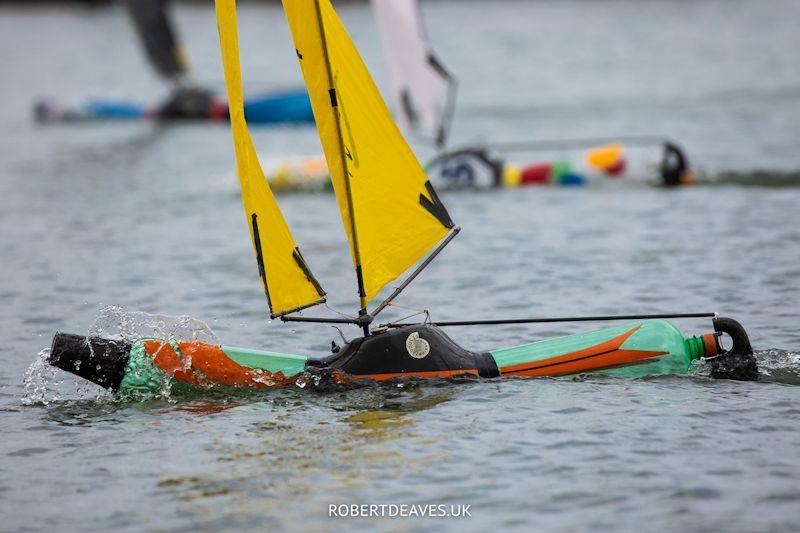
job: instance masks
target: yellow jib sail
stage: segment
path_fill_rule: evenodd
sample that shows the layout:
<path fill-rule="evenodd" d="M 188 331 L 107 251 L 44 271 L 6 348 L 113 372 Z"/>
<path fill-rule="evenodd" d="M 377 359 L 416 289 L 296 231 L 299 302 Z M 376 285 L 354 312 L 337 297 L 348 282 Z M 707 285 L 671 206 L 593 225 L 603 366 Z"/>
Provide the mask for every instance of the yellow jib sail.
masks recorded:
<path fill-rule="evenodd" d="M 261 168 L 244 116 L 242 83 L 240 67 L 235 0 L 216 0 L 216 11 L 229 104 L 237 168 L 242 190 L 242 198 L 263 284 L 273 317 L 325 301 L 325 294 L 309 270 L 294 240 Z"/>
<path fill-rule="evenodd" d="M 448 233 L 453 224 L 446 210 L 428 181 L 427 176 L 400 132 L 367 69 L 329 0 L 282 0 L 294 41 L 297 55 L 311 99 L 314 115 L 352 252 L 354 265 L 363 280 L 361 295 L 362 308 L 389 282 L 395 279 L 422 257 Z"/>
<path fill-rule="evenodd" d="M 283 5 L 293 36 L 298 59 L 305 78 L 320 136 L 353 256 L 353 263 L 363 279 L 362 307 L 388 283 L 396 278 L 422 257 L 447 234 L 453 223 L 416 158 L 400 132 L 367 69 L 329 0 L 284 0 Z"/>

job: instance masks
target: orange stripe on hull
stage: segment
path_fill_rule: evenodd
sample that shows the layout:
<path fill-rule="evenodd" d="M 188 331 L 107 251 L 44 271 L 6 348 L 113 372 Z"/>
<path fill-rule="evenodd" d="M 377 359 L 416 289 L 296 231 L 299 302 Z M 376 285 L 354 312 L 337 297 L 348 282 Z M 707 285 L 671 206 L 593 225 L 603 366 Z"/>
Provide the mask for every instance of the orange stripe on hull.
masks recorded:
<path fill-rule="evenodd" d="M 179 381 L 191 384 L 210 386 L 216 384 L 235 386 L 266 387 L 271 384 L 284 385 L 295 382 L 295 378 L 285 376 L 281 373 L 259 372 L 251 368 L 240 365 L 227 356 L 220 346 L 195 342 L 178 342 L 179 353 L 176 352 L 171 344 L 160 341 L 145 341 L 145 348 L 155 364 L 166 373 Z"/>
<path fill-rule="evenodd" d="M 144 345 L 146 351 L 153 361 L 162 371 L 180 381 L 192 384 L 200 384 L 205 382 L 192 369 L 190 364 L 182 359 L 175 351 L 170 343 L 162 341 L 145 341 Z"/>
<path fill-rule="evenodd" d="M 609 369 L 637 364 L 645 364 L 646 360 L 656 358 L 668 352 L 637 350 L 624 350 L 620 348 L 625 341 L 641 327 L 637 326 L 614 338 L 599 344 L 573 352 L 546 359 L 504 367 L 500 369 L 501 375 L 508 376 L 554 376 Z"/>

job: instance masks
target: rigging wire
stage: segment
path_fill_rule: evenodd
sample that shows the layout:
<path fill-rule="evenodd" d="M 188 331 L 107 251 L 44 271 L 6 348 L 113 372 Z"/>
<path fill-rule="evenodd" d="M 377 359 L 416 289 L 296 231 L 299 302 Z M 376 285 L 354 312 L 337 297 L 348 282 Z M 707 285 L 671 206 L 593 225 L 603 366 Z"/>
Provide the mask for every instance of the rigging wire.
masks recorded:
<path fill-rule="evenodd" d="M 495 325 L 512 324 L 567 322 L 602 321 L 625 320 L 664 319 L 665 318 L 700 318 L 711 317 L 715 318 L 719 316 L 717 312 L 700 312 L 698 313 L 673 313 L 651 314 L 611 315 L 592 316 L 560 317 L 495 319 L 452 321 L 442 321 L 432 322 L 432 325 L 441 327 L 454 326 Z M 386 327 L 395 328 L 413 325 L 408 323 L 402 323 L 398 321 L 385 324 Z"/>
<path fill-rule="evenodd" d="M 348 319 L 356 320 L 356 318 L 352 316 L 342 312 L 338 311 L 331 307 L 330 306 L 326 301 L 323 306 L 335 314 Z"/>

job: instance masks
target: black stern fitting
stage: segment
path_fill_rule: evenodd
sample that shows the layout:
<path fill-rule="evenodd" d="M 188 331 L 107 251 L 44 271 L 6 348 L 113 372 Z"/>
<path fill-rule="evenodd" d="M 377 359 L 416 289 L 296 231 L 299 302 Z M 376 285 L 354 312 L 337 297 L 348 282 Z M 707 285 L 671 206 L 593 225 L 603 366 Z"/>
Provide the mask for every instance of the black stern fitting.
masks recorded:
<path fill-rule="evenodd" d="M 714 317 L 713 323 L 715 331 L 720 335 L 727 334 L 732 339 L 732 347 L 716 356 L 707 360 L 711 370 L 711 376 L 717 379 L 727 379 L 743 381 L 753 381 L 759 378 L 758 366 L 747 333 L 741 324 L 734 319 L 723 317 Z"/>

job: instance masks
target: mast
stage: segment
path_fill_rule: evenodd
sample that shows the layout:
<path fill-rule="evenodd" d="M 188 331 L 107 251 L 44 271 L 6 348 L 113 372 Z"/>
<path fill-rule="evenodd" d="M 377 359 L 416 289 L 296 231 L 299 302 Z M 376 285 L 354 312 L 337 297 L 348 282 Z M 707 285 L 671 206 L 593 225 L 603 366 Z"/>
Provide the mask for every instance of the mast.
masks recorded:
<path fill-rule="evenodd" d="M 360 307 L 359 312 L 360 317 L 367 315 L 367 302 L 364 284 L 361 257 L 357 230 L 355 220 L 355 214 L 348 162 L 347 154 L 344 143 L 340 111 L 335 109 L 334 114 L 340 155 L 344 176 L 352 239 L 353 253 Z M 333 72 L 328 51 L 328 45 L 319 0 L 314 0 L 316 13 L 329 85 L 330 100 L 332 108 L 338 108 L 338 100 Z M 368 324 L 363 325 L 365 336 L 369 334 L 368 329 Z"/>

